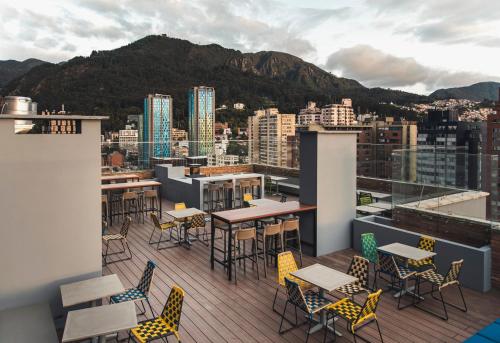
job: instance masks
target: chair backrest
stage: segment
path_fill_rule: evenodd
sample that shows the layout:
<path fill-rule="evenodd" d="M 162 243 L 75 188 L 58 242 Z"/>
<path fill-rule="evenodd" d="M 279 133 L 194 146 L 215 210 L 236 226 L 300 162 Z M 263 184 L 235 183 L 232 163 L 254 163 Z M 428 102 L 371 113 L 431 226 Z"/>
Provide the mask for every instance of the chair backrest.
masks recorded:
<path fill-rule="evenodd" d="M 435 239 L 432 238 L 428 236 L 420 236 L 418 244 L 418 248 L 426 251 L 433 252 L 434 252 L 435 246 Z"/>
<path fill-rule="evenodd" d="M 395 275 L 396 271 L 396 267 L 394 259 L 392 255 L 386 253 L 380 252 L 378 252 L 378 260 L 379 268 L 380 272 L 391 275 Z"/>
<path fill-rule="evenodd" d="M 241 240 L 245 240 L 252 239 L 256 238 L 256 230 L 253 226 L 252 228 L 248 228 L 242 229 L 237 230 L 235 234 L 235 239 L 236 241 Z"/>
<path fill-rule="evenodd" d="M 278 282 L 281 286 L 285 287 L 285 279 L 290 273 L 298 270 L 297 264 L 291 251 L 287 251 L 278 254 L 277 260 L 278 268 Z"/>
<path fill-rule="evenodd" d="M 174 208 L 174 210 L 181 210 L 186 209 L 186 206 L 184 202 L 180 202 L 182 203 L 175 203 Z"/>
<path fill-rule="evenodd" d="M 360 193 L 358 199 L 358 205 L 368 205 L 372 203 L 373 203 L 373 198 L 371 193 L 361 192 Z"/>
<path fill-rule="evenodd" d="M 239 183 L 240 187 L 243 188 L 249 188 L 250 186 L 250 181 L 248 180 L 241 180 Z"/>
<path fill-rule="evenodd" d="M 452 262 L 450 268 L 445 276 L 442 285 L 441 283 L 441 287 L 457 283 L 459 282 L 458 280 L 462 266 L 463 266 L 463 259 L 460 260 Z"/>
<path fill-rule="evenodd" d="M 245 193 L 243 196 L 243 201 L 248 202 L 248 201 L 252 201 L 253 199 L 253 197 L 251 193 Z"/>
<path fill-rule="evenodd" d="M 290 231 L 294 231 L 299 230 L 299 219 L 287 219 L 282 222 L 282 230 L 286 232 Z"/>
<path fill-rule="evenodd" d="M 125 200 L 133 200 L 138 198 L 138 196 L 136 192 L 125 192 L 122 194 L 122 198 L 125 202 Z"/>
<path fill-rule="evenodd" d="M 361 235 L 361 245 L 362 253 L 363 257 L 367 259 L 371 262 L 373 263 L 377 263 L 378 261 L 377 250 L 377 242 L 374 233 L 365 233 Z"/>
<path fill-rule="evenodd" d="M 287 201 L 287 196 L 283 194 L 281 194 L 280 198 L 280 202 L 283 203 Z"/>
<path fill-rule="evenodd" d="M 250 180 L 250 186 L 256 186 L 260 187 L 261 185 L 261 180 L 259 179 L 252 179 L 254 180 Z"/>
<path fill-rule="evenodd" d="M 155 227 L 161 230 L 161 225 L 157 216 L 155 213 L 151 213 L 150 215 L 152 220 Z"/>
<path fill-rule="evenodd" d="M 281 233 L 281 224 L 279 223 L 275 224 L 269 224 L 264 226 L 263 236 L 271 236 L 276 235 Z"/>
<path fill-rule="evenodd" d="M 290 303 L 309 313 L 310 313 L 310 311 L 305 300 L 303 293 L 298 283 L 295 282 L 290 280 L 289 278 L 285 277 L 285 285 L 287 290 L 288 300 Z"/>
<path fill-rule="evenodd" d="M 153 190 L 145 190 L 144 192 L 144 196 L 147 197 L 157 197 L 157 190 L 155 189 L 151 189 Z"/>
<path fill-rule="evenodd" d="M 369 261 L 361 256 L 354 256 L 352 260 L 348 270 L 348 274 L 357 278 L 358 278 L 357 284 L 361 285 L 366 288 L 368 287 L 369 269 Z"/>
<path fill-rule="evenodd" d="M 185 294 L 184 290 L 178 286 L 174 285 L 171 290 L 170 294 L 163 310 L 160 316 L 162 319 L 166 321 L 169 326 L 173 329 L 178 340 L 179 341 L 178 332 L 182 310 L 183 301 Z"/>
<path fill-rule="evenodd" d="M 146 295 L 148 295 L 151 283 L 153 278 L 156 265 L 153 261 L 149 260 L 145 268 L 141 278 L 138 284 L 137 288 L 141 291 Z"/>
<path fill-rule="evenodd" d="M 107 195 L 101 195 L 101 203 L 106 203 L 108 202 L 108 198 Z"/>
<path fill-rule="evenodd" d="M 204 228 L 206 223 L 205 220 L 205 215 L 203 214 L 196 214 L 191 217 L 190 224 L 189 228 Z"/>
<path fill-rule="evenodd" d="M 126 216 L 124 221 L 120 230 L 120 234 L 124 237 L 127 237 L 129 228 L 130 226 L 131 221 L 131 217 L 130 216 Z"/>
<path fill-rule="evenodd" d="M 379 302 L 382 291 L 380 288 L 378 291 L 373 293 L 369 294 L 358 316 L 354 322 L 353 321 L 353 326 L 376 317 L 375 313 Z"/>

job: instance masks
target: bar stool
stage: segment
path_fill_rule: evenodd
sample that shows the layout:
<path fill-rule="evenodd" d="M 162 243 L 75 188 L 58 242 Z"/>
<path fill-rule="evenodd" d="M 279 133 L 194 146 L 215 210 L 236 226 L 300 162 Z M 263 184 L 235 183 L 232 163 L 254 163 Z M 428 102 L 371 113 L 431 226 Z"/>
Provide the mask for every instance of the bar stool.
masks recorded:
<path fill-rule="evenodd" d="M 282 247 L 283 251 L 287 251 L 287 243 L 291 240 L 295 240 L 297 244 L 291 248 L 299 253 L 300 264 L 302 268 L 302 255 L 300 235 L 299 224 L 299 219 L 289 219 L 282 222 Z M 294 233 L 294 237 L 287 237 L 290 233 Z"/>
<path fill-rule="evenodd" d="M 145 190 L 143 194 L 143 210 L 147 215 L 147 212 L 156 212 L 159 214 L 159 201 L 158 193 L 156 189 L 152 189 L 154 190 Z M 149 202 L 149 207 L 148 205 Z"/>
<path fill-rule="evenodd" d="M 255 199 L 259 199 L 260 198 L 261 190 L 261 183 L 260 179 L 251 179 L 250 182 L 251 192 L 253 196 Z"/>
<path fill-rule="evenodd" d="M 233 245 L 234 249 L 232 258 L 233 258 L 235 285 L 237 282 L 236 261 L 238 260 L 241 266 L 241 261 L 243 258 L 243 265 L 244 273 L 246 273 L 246 259 L 250 259 L 252 262 L 252 270 L 255 264 L 257 265 L 257 278 L 259 281 L 259 268 L 258 264 L 257 243 L 257 236 L 255 227 L 250 228 L 240 229 L 234 233 L 233 238 Z M 252 250 L 251 254 L 247 255 L 246 246 L 246 241 L 251 241 L 252 245 Z M 241 242 L 243 242 L 243 251 L 242 253 L 241 246 Z"/>
<path fill-rule="evenodd" d="M 132 213 L 132 209 L 134 209 L 134 213 L 136 218 L 137 219 L 139 211 L 139 197 L 137 193 L 135 192 L 124 192 L 122 195 L 122 218 L 124 221 L 126 213 L 128 215 Z"/>
<path fill-rule="evenodd" d="M 267 277 L 267 268 L 268 260 L 267 256 L 270 255 L 276 257 L 278 253 L 282 251 L 282 247 L 278 248 L 277 243 L 279 242 L 281 246 L 282 240 L 281 234 L 282 232 L 282 228 L 280 223 L 276 223 L 278 224 L 273 224 L 265 225 L 259 234 L 262 236 L 263 249 L 262 250 L 264 257 L 264 267 L 265 277 Z M 268 247 L 267 240 L 272 240 Z M 271 254 L 269 253 L 271 249 Z"/>
<path fill-rule="evenodd" d="M 209 207 L 209 211 L 212 212 L 215 210 L 220 209 L 224 209 L 223 198 L 223 187 L 221 184 L 217 184 L 213 183 L 215 184 L 210 184 L 208 185 Z"/>
<path fill-rule="evenodd" d="M 229 182 L 225 182 L 223 185 L 223 201 L 224 209 L 232 209 L 234 205 L 234 201 L 233 182 L 231 181 Z"/>
<path fill-rule="evenodd" d="M 207 212 L 211 212 L 209 210 L 210 206 L 210 202 L 208 190 L 208 185 L 206 182 L 203 186 L 202 195 L 204 196 L 202 197 L 203 201 L 202 210 Z"/>
<path fill-rule="evenodd" d="M 251 189 L 250 182 L 249 180 L 241 180 L 237 186 L 236 188 L 239 192 L 238 198 L 240 207 L 243 207 L 244 201 L 243 199 L 244 195 L 244 194 L 251 193 Z"/>
<path fill-rule="evenodd" d="M 109 206 L 108 199 L 107 195 L 101 195 L 102 214 L 102 216 L 103 220 L 108 221 L 109 211 Z"/>

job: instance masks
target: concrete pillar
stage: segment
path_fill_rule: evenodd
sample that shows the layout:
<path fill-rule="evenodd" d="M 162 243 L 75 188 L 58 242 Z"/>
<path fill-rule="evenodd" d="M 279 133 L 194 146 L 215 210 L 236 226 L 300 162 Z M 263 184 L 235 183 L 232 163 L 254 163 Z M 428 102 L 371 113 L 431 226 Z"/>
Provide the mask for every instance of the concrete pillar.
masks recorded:
<path fill-rule="evenodd" d="M 304 232 L 303 236 L 315 247 L 315 255 L 319 256 L 351 247 L 351 228 L 352 222 L 356 215 L 356 157 L 357 131 L 309 131 L 300 133 L 300 202 L 317 206 L 316 232 Z"/>

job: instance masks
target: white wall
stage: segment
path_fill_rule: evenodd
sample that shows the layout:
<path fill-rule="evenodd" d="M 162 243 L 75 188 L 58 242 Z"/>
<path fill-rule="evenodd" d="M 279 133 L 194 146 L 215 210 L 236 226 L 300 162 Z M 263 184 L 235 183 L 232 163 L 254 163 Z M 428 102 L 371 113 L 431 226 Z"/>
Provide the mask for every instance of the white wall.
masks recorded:
<path fill-rule="evenodd" d="M 318 256 L 349 248 L 351 244 L 351 224 L 356 215 L 356 147 L 357 132 L 348 132 L 334 131 L 332 132 L 318 132 L 317 137 L 317 211 L 317 252 Z"/>
<path fill-rule="evenodd" d="M 14 135 L 14 120 L 0 118 L 0 221 L 0 274 L 2 275 L 0 285 L 0 309 L 19 306 L 36 302 L 50 301 L 55 315 L 61 311 L 59 285 L 70 280 L 87 278 L 101 274 L 100 169 L 100 120 L 82 120 L 82 134 L 66 135 L 40 135 L 32 134 Z"/>

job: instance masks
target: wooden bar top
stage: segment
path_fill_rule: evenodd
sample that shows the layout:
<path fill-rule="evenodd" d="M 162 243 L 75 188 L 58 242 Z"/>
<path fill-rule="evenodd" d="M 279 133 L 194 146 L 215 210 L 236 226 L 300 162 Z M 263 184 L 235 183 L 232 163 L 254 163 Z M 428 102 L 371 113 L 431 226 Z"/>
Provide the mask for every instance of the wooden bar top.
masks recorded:
<path fill-rule="evenodd" d="M 110 190 L 117 190 L 133 188 L 152 187 L 160 186 L 161 184 L 160 182 L 151 180 L 150 181 L 146 181 L 130 182 L 121 183 L 107 184 L 101 185 L 101 190 L 105 191 Z"/>
<path fill-rule="evenodd" d="M 119 174 L 105 175 L 101 176 L 101 181 L 110 181 L 119 180 L 136 179 L 140 179 L 139 175 L 135 174 L 129 174 Z"/>
<path fill-rule="evenodd" d="M 318 206 L 301 204 L 297 201 L 292 201 L 290 202 L 276 202 L 276 204 L 270 204 L 252 207 L 216 212 L 212 213 L 212 217 L 231 224 L 277 216 L 308 211 L 315 210 Z"/>

